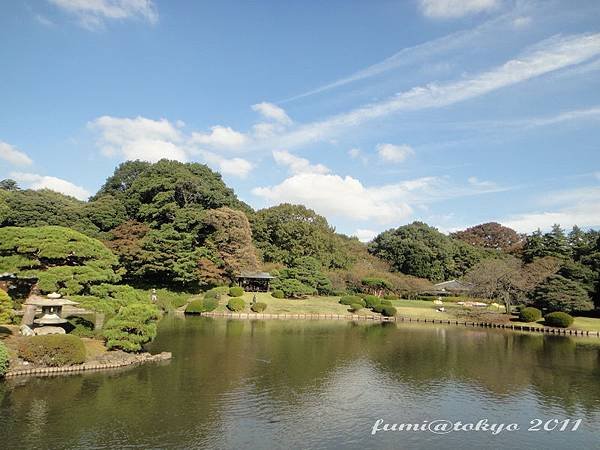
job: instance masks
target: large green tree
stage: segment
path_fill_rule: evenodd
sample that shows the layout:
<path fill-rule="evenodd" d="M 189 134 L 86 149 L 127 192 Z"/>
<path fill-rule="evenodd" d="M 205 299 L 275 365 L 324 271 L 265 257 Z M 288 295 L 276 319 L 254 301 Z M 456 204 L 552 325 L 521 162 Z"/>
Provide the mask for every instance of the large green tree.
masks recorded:
<path fill-rule="evenodd" d="M 569 313 L 576 311 L 584 311 L 592 309 L 593 305 L 589 298 L 587 293 L 580 283 L 566 278 L 560 275 L 552 275 L 536 287 L 531 296 L 535 306 L 548 312 L 561 311 Z"/>
<path fill-rule="evenodd" d="M 23 227 L 8 227 L 0 228 L 0 272 L 9 272 L 38 277 L 38 287 L 44 293 L 56 291 L 66 294 L 77 294 L 89 292 L 90 287 L 96 284 L 119 282 L 120 276 L 117 270 L 118 261 L 114 254 L 99 241 L 67 228 L 56 226 L 44 226 L 35 228 Z"/>
<path fill-rule="evenodd" d="M 460 277 L 478 262 L 489 255 L 485 250 L 476 248 L 462 241 L 451 238 L 441 233 L 436 229 L 421 222 L 414 223 L 383 232 L 374 239 L 369 246 L 371 253 L 389 262 L 393 269 L 403 273 L 436 281 L 440 281 Z"/>
<path fill-rule="evenodd" d="M 481 247 L 511 252 L 517 250 L 524 240 L 523 236 L 519 234 L 514 230 L 495 222 L 490 222 L 471 227 L 451 234 L 452 237 L 459 239 L 471 245 Z"/>

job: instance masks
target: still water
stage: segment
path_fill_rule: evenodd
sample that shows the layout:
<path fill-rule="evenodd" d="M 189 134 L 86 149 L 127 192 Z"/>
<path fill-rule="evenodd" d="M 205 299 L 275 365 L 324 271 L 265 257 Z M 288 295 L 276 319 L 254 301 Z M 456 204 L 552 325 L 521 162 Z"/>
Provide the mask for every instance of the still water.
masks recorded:
<path fill-rule="evenodd" d="M 246 321 L 190 317 L 185 318 L 167 317 L 160 324 L 158 337 L 152 345 L 151 352 L 172 351 L 173 361 L 112 372 L 80 374 L 50 378 L 29 378 L 0 383 L 0 449 L 118 449 L 122 448 L 311 449 L 364 448 L 409 449 L 507 448 L 582 449 L 600 448 L 600 346 L 597 341 L 446 326 L 413 326 L 406 324 L 360 324 L 338 321 Z M 377 419 L 390 424 L 425 424 L 438 420 L 475 424 L 485 418 L 489 424 L 517 424 L 520 429 L 496 434 L 484 431 L 454 431 L 443 435 L 424 431 L 394 431 L 371 433 Z M 542 431 L 545 422 L 583 419 L 577 431 Z M 539 431 L 526 431 L 537 418 L 543 422 Z"/>

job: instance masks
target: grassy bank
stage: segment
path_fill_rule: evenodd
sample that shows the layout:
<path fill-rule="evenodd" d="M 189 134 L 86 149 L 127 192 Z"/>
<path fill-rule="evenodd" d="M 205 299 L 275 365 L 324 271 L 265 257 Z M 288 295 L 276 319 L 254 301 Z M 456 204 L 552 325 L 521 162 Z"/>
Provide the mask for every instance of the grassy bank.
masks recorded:
<path fill-rule="evenodd" d="M 468 320 L 487 322 L 506 322 L 511 319 L 504 314 L 504 308 L 489 307 L 485 308 L 466 307 L 455 302 L 443 302 L 444 312 L 437 311 L 438 305 L 433 304 L 433 301 L 400 299 L 392 301 L 393 306 L 397 308 L 398 316 L 409 318 L 429 319 Z M 294 300 L 273 298 L 270 293 L 246 293 L 242 296 L 247 305 L 242 312 L 251 312 L 250 307 L 254 294 L 258 302 L 267 303 L 266 313 L 279 314 L 348 314 L 348 306 L 339 304 L 340 297 L 324 296 L 320 297 L 312 296 L 304 299 Z M 600 318 L 576 317 L 571 328 L 587 331 L 600 331 Z M 228 312 L 227 305 L 227 295 L 219 303 L 216 312 Z M 359 311 L 358 315 L 370 315 L 374 313 L 366 308 Z M 543 320 L 538 323 L 532 323 L 527 325 L 543 327 Z M 512 321 L 516 320 L 513 316 Z"/>

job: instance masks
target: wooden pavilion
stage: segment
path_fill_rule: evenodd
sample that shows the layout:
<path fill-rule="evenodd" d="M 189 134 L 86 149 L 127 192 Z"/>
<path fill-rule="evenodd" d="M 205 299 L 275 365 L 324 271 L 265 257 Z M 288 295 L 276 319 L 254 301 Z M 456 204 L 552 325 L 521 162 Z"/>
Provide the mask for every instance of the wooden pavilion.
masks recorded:
<path fill-rule="evenodd" d="M 236 283 L 246 291 L 251 292 L 267 292 L 269 289 L 269 284 L 271 280 L 275 278 L 275 277 L 266 272 L 241 272 L 236 278 Z"/>

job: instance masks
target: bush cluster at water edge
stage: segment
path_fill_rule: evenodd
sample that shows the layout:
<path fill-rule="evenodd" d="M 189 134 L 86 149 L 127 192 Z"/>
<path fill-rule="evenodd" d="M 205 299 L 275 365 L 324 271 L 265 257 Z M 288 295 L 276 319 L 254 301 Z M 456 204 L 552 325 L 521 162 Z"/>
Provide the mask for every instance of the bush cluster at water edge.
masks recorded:
<path fill-rule="evenodd" d="M 218 300 L 215 298 L 206 298 L 202 299 L 197 299 L 190 302 L 187 306 L 185 312 L 187 314 L 199 314 L 203 312 L 208 312 L 212 311 L 217 308 L 218 304 Z"/>
<path fill-rule="evenodd" d="M 555 312 L 547 314 L 544 318 L 545 320 L 545 325 L 555 327 L 566 328 L 573 324 L 574 318 L 570 315 L 563 312 Z"/>
<path fill-rule="evenodd" d="M 267 307 L 267 304 L 262 302 L 252 303 L 251 309 L 253 312 L 260 313 L 265 311 Z"/>
<path fill-rule="evenodd" d="M 227 306 L 231 311 L 236 312 L 242 311 L 245 307 L 245 303 L 243 299 L 238 297 L 234 297 L 229 300 Z"/>
<path fill-rule="evenodd" d="M 3 377 L 5 375 L 9 368 L 10 359 L 8 350 L 4 344 L 4 343 L 0 342 L 0 377 Z"/>
<path fill-rule="evenodd" d="M 519 309 L 519 321 L 524 322 L 530 323 L 531 322 L 536 322 L 541 319 L 542 315 L 541 311 L 539 309 L 532 307 L 528 307 Z"/>
<path fill-rule="evenodd" d="M 56 335 L 32 336 L 33 337 L 22 338 L 18 345 L 18 353 L 21 358 L 32 363 L 37 364 L 54 367 L 79 364 L 85 363 L 86 351 L 83 342 L 79 337 L 71 335 L 64 335 L 58 334 Z"/>
<path fill-rule="evenodd" d="M 279 299 L 283 299 L 285 296 L 284 292 L 281 290 L 275 290 L 271 293 L 272 297 Z"/>

